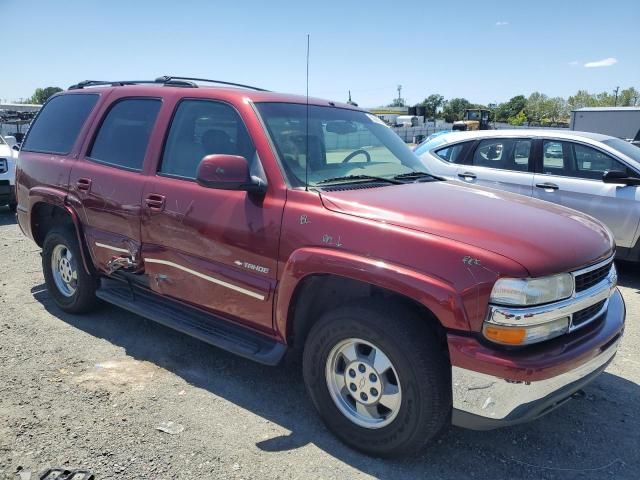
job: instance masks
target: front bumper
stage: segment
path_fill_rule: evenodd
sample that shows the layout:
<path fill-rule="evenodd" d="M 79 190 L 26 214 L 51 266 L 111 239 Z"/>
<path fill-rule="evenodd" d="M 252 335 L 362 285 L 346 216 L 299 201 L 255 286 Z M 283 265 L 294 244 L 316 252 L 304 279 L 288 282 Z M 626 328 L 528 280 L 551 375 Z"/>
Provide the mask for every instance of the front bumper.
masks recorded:
<path fill-rule="evenodd" d="M 526 422 L 544 415 L 570 399 L 571 395 L 582 388 L 600 374 L 614 357 L 624 328 L 625 306 L 620 292 L 616 288 L 609 299 L 607 309 L 601 322 L 582 338 L 546 352 L 536 351 L 531 358 L 521 358 L 516 355 L 511 359 L 508 354 L 500 354 L 491 359 L 491 352 L 480 345 L 477 349 L 467 341 L 465 345 L 458 343 L 457 358 L 464 367 L 457 364 L 452 357 L 452 385 L 453 401 L 452 424 L 467 428 L 485 430 Z M 485 373 L 469 368 L 474 362 L 474 357 L 480 369 L 488 370 L 493 362 L 494 373 Z M 504 372 L 496 376 L 495 369 Z"/>
<path fill-rule="evenodd" d="M 10 184 L 9 180 L 0 180 L 0 205 L 6 205 L 15 202 L 15 190 L 14 186 Z"/>

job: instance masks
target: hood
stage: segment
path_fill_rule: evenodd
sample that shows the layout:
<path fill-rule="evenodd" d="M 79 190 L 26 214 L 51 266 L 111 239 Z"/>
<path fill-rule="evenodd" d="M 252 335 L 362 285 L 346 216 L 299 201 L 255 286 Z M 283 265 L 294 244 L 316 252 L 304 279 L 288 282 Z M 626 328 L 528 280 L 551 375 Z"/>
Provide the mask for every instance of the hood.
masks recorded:
<path fill-rule="evenodd" d="M 576 211 L 532 198 L 486 188 L 469 187 L 459 182 L 439 181 L 332 192 L 321 192 L 321 198 L 326 208 L 333 211 L 387 223 L 458 241 L 502 255 L 519 263 L 534 277 L 574 270 L 607 258 L 613 254 L 614 244 L 612 236 L 604 225 L 591 217 Z"/>

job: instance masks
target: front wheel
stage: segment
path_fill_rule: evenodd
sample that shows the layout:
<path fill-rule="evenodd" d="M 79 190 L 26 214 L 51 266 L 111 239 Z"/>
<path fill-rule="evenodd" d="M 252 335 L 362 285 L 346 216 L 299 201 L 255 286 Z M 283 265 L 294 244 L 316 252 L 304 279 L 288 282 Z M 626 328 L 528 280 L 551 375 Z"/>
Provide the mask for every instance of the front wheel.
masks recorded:
<path fill-rule="evenodd" d="M 419 450 L 450 422 L 451 402 L 450 366 L 435 333 L 425 324 L 429 319 L 421 318 L 413 310 L 400 305 L 369 301 L 365 303 L 339 308 L 327 313 L 314 325 L 306 341 L 303 360 L 303 370 L 306 387 L 318 412 L 330 430 L 351 447 L 375 456 L 395 456 L 408 454 Z"/>
<path fill-rule="evenodd" d="M 81 253 L 77 239 L 73 231 L 68 228 L 54 228 L 47 234 L 43 246 L 42 263 L 46 286 L 56 304 L 63 310 L 70 313 L 82 313 L 92 310 L 98 302 L 95 293 L 97 286 L 97 279 L 85 271 L 82 264 Z"/>

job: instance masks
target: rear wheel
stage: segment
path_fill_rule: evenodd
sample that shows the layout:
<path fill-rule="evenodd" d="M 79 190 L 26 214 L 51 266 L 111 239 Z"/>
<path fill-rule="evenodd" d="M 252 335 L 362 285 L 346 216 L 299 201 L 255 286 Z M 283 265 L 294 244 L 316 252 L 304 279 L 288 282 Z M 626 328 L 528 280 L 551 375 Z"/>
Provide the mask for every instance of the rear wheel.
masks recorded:
<path fill-rule="evenodd" d="M 98 302 L 95 293 L 97 286 L 97 278 L 86 273 L 82 264 L 81 253 L 75 233 L 69 228 L 54 228 L 46 235 L 43 247 L 42 264 L 47 289 L 58 306 L 63 310 L 70 313 L 84 313 L 94 308 Z"/>
<path fill-rule="evenodd" d="M 450 367 L 435 334 L 425 325 L 426 319 L 421 318 L 412 310 L 403 306 L 369 301 L 365 303 L 336 309 L 326 314 L 314 325 L 306 341 L 303 362 L 305 384 L 313 402 L 327 426 L 343 441 L 354 448 L 374 456 L 397 456 L 415 452 L 436 436 L 450 421 L 451 401 Z"/>

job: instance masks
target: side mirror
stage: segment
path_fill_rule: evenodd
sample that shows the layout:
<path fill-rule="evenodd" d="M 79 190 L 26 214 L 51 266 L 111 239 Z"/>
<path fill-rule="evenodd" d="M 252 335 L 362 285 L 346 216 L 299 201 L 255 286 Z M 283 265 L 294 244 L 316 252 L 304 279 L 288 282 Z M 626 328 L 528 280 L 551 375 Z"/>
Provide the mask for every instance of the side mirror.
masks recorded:
<path fill-rule="evenodd" d="M 250 176 L 249 166 L 247 160 L 242 156 L 222 154 L 206 155 L 200 163 L 197 170 L 196 182 L 203 187 L 227 190 L 238 190 L 261 194 L 266 193 L 267 186 L 264 181 L 256 177 Z"/>
<path fill-rule="evenodd" d="M 12 149 L 16 151 L 19 151 L 20 149 L 20 144 L 16 144 L 12 146 Z"/>
<path fill-rule="evenodd" d="M 615 170 L 605 171 L 603 175 L 602 180 L 604 183 L 613 184 L 636 185 L 640 185 L 640 178 L 629 177 L 626 172 L 619 171 Z"/>

